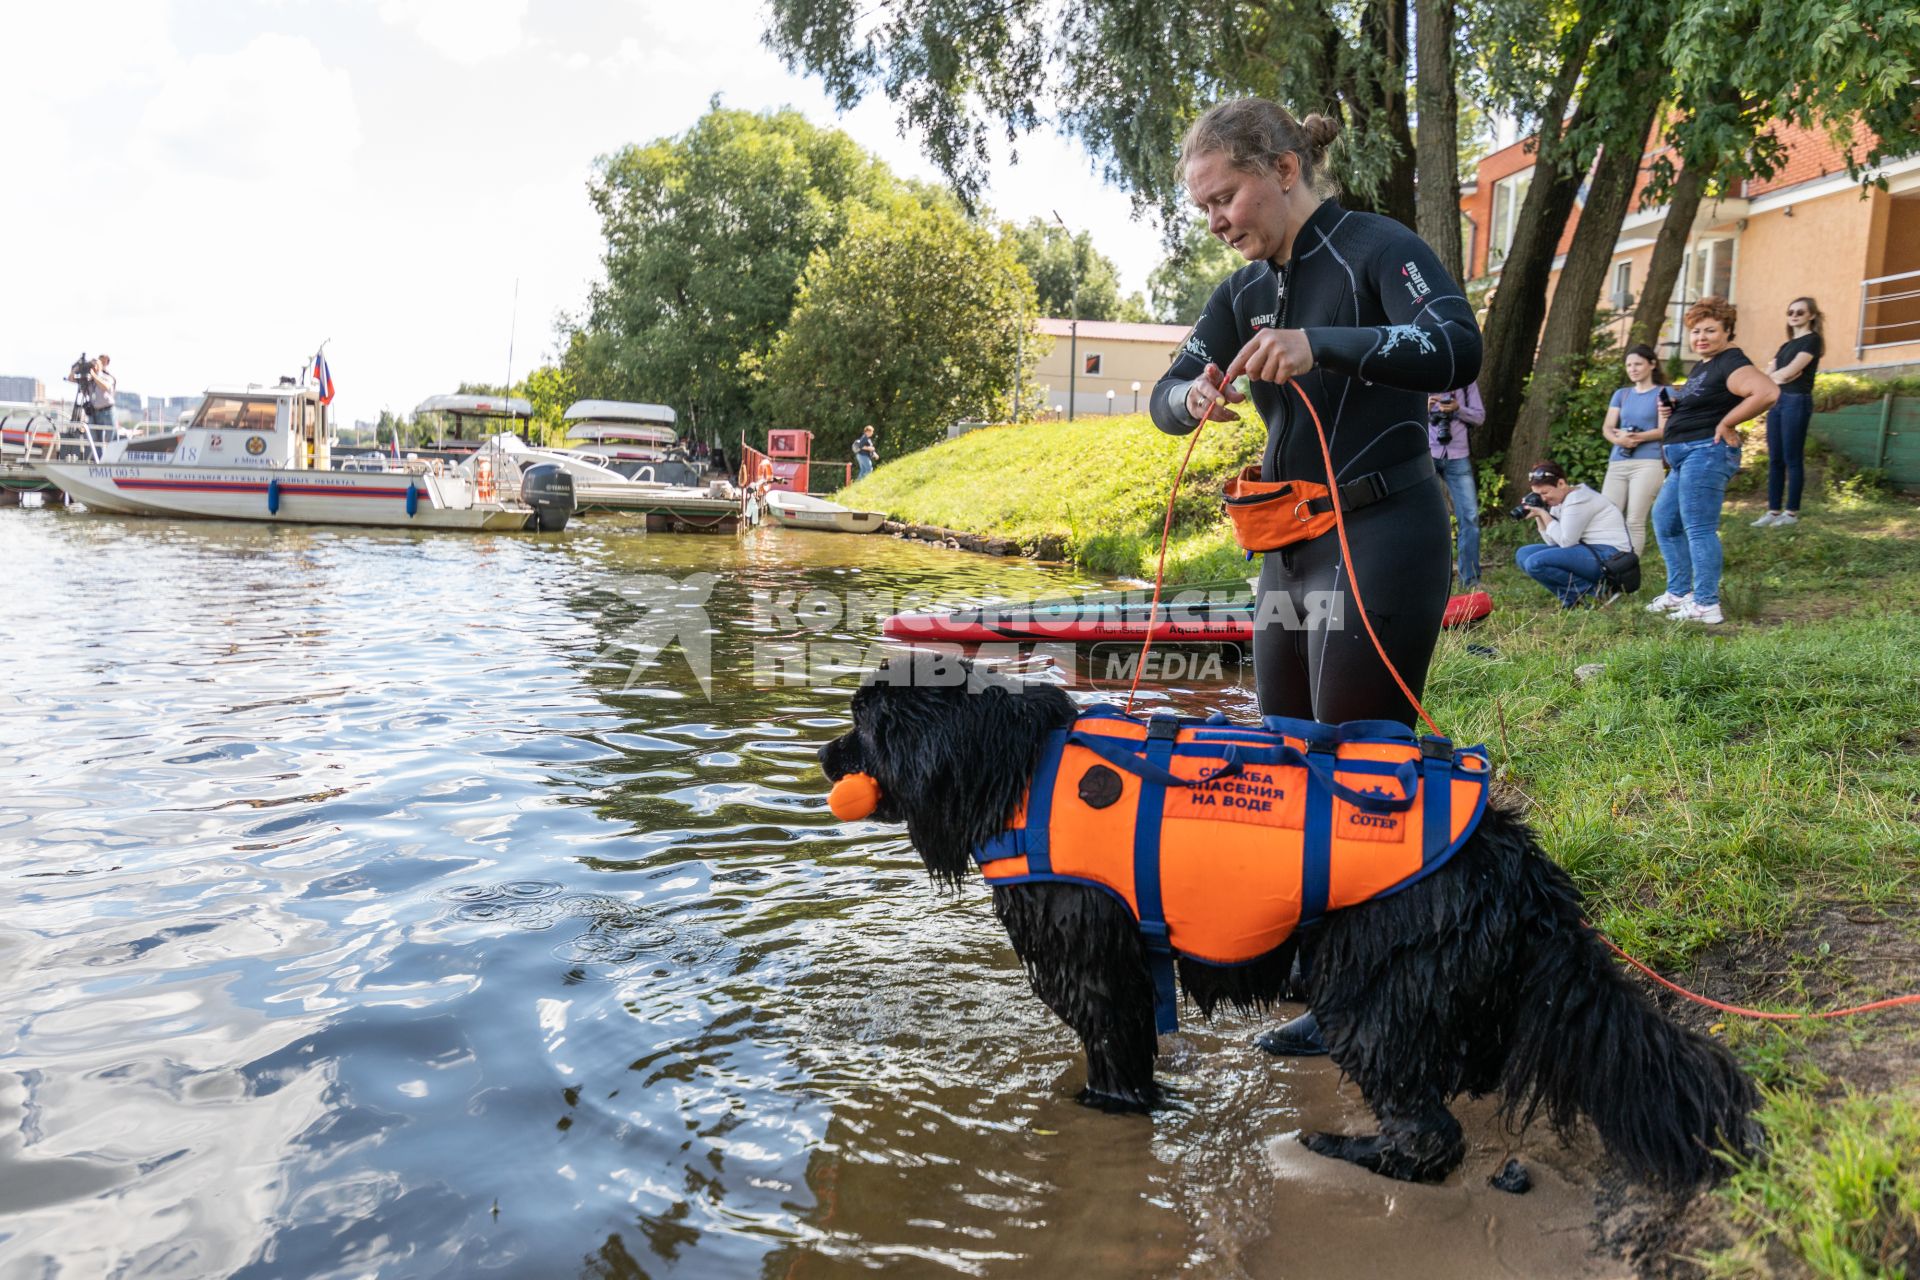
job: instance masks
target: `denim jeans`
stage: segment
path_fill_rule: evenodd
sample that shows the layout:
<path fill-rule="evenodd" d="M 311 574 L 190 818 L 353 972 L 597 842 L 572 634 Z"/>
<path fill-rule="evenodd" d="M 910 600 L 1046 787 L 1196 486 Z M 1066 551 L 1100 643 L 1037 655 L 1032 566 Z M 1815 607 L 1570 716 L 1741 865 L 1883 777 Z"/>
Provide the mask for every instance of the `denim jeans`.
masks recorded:
<path fill-rule="evenodd" d="M 1579 544 L 1567 548 L 1544 543 L 1522 545 L 1516 552 L 1516 562 L 1519 568 L 1554 593 L 1564 607 L 1572 608 L 1584 597 L 1597 591 L 1601 583 L 1603 562 L 1618 553 L 1618 548 L 1600 544 Z"/>
<path fill-rule="evenodd" d="M 1804 481 L 1804 453 L 1811 412 L 1811 395 L 1783 391 L 1766 416 L 1766 438 L 1769 458 L 1767 507 L 1769 511 L 1799 511 Z"/>
<path fill-rule="evenodd" d="M 1459 584 L 1464 588 L 1477 585 L 1479 578 L 1479 558 L 1481 535 L 1478 517 L 1478 506 L 1472 458 L 1435 458 L 1435 466 L 1447 488 L 1457 526 L 1457 571 Z"/>
<path fill-rule="evenodd" d="M 1664 445 L 1664 456 L 1672 472 L 1655 501 L 1653 519 L 1656 538 L 1667 567 L 1667 593 L 1676 596 L 1691 595 L 1696 604 L 1703 606 L 1718 604 L 1723 561 L 1718 529 L 1728 483 L 1741 467 L 1741 449 L 1710 440 Z"/>
<path fill-rule="evenodd" d="M 855 460 L 857 471 L 856 479 L 865 477 L 870 474 L 874 467 L 874 463 L 871 457 L 864 453 L 856 455 Z"/>

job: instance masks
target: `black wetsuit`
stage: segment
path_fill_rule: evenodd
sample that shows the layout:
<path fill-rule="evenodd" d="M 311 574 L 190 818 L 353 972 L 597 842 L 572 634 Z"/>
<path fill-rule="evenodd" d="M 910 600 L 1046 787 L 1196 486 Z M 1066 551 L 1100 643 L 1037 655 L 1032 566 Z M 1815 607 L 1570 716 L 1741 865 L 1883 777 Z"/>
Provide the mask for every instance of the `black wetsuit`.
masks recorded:
<path fill-rule="evenodd" d="M 1480 372 L 1481 340 L 1471 307 L 1429 247 L 1415 233 L 1390 218 L 1346 210 L 1328 199 L 1296 235 L 1291 260 L 1277 271 L 1269 262 L 1250 263 L 1219 286 L 1150 401 L 1153 420 L 1165 432 L 1185 435 L 1198 425 L 1185 408 L 1186 387 L 1212 362 L 1224 370 L 1259 328 L 1304 329 L 1316 366 L 1297 380 L 1326 428 L 1336 476 L 1343 486 L 1377 475 L 1389 495 L 1347 514 L 1347 532 L 1369 618 L 1397 669 L 1417 695 L 1421 690 L 1450 591 L 1451 538 L 1443 489 L 1428 460 L 1426 395 L 1464 387 Z M 1331 533 L 1263 557 L 1254 657 L 1261 712 L 1320 720 L 1389 719 L 1412 725 L 1415 712 L 1386 672 L 1352 604 L 1337 535 Z M 1262 479 L 1327 481 L 1318 438 L 1295 390 L 1256 380 L 1250 395 L 1268 428 Z M 1311 621 L 1328 616 L 1327 600 L 1336 599 L 1337 630 Z M 1278 623 L 1298 617 L 1311 625 L 1291 628 Z"/>

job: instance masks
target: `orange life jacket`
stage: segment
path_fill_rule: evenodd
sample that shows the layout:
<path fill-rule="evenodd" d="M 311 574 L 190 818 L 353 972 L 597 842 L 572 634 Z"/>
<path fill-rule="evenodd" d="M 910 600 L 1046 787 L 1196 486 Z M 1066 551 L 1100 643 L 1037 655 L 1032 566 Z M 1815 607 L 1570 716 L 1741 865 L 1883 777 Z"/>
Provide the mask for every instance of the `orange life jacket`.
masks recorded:
<path fill-rule="evenodd" d="M 1098 706 L 1050 736 L 1025 799 L 1006 831 L 973 852 L 985 878 L 994 886 L 1053 880 L 1092 884 L 1118 896 L 1139 922 L 1154 973 L 1157 1029 L 1176 1030 L 1172 956 L 1218 965 L 1241 964 L 1273 951 L 1296 929 L 1335 910 L 1398 892 L 1444 864 L 1465 841 L 1483 815 L 1491 769 L 1484 747 L 1456 748 L 1443 737 L 1416 737 L 1397 721 L 1354 721 L 1339 726 L 1268 716 L 1260 729 L 1230 725 L 1222 715 L 1201 721 L 1158 714 L 1147 722 Z"/>

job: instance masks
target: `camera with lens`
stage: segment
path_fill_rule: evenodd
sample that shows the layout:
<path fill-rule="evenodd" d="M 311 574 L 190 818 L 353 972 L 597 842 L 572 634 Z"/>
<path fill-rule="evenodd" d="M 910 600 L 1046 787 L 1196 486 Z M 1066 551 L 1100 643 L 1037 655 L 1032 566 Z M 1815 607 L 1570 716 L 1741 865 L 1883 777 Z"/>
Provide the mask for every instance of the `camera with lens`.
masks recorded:
<path fill-rule="evenodd" d="M 93 363 L 84 351 L 71 367 L 70 372 L 71 379 L 84 385 L 92 380 L 94 369 Z"/>
<path fill-rule="evenodd" d="M 1530 510 L 1539 509 L 1544 509 L 1547 505 L 1544 499 L 1538 493 L 1527 493 L 1519 505 L 1509 510 L 1508 514 L 1511 519 L 1518 520 L 1528 519 Z"/>

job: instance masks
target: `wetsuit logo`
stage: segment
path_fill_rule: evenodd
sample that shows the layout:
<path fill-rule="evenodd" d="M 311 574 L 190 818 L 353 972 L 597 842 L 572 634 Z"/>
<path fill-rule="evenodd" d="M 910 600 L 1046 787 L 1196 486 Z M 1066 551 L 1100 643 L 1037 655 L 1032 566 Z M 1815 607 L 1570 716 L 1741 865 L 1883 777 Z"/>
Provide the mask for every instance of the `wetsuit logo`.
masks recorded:
<path fill-rule="evenodd" d="M 1251 317 L 1251 328 L 1258 329 L 1274 326 L 1276 319 L 1275 312 Z"/>
<path fill-rule="evenodd" d="M 1209 361 L 1211 358 L 1206 346 L 1197 332 L 1191 332 L 1182 345 L 1183 350 L 1195 356 L 1203 361 Z"/>
<path fill-rule="evenodd" d="M 1429 293 L 1430 289 L 1416 264 L 1411 261 L 1402 266 L 1402 274 L 1409 289 L 1410 297 L 1417 300 Z"/>

